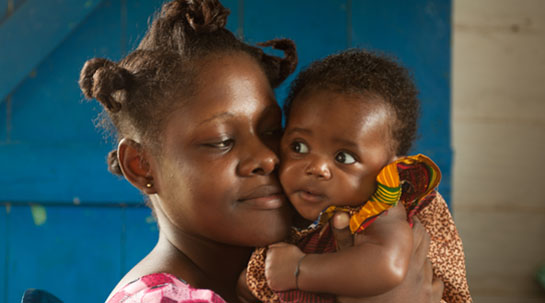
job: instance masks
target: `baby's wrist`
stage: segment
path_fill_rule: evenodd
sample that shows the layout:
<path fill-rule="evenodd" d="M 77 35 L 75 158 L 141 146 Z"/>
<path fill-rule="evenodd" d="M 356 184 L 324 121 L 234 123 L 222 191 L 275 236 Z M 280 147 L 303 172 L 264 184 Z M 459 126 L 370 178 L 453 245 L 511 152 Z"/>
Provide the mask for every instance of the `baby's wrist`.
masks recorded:
<path fill-rule="evenodd" d="M 295 281 L 295 285 L 296 289 L 300 289 L 299 286 L 299 281 L 301 274 L 301 265 L 304 259 L 307 255 L 305 254 L 301 257 L 300 257 L 296 265 L 295 272 L 294 270 Z"/>

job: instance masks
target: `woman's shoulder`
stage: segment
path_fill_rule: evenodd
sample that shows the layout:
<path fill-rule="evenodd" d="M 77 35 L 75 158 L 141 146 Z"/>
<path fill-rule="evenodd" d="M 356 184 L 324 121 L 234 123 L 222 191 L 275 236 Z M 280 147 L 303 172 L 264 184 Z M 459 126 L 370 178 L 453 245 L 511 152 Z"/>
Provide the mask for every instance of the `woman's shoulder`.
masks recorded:
<path fill-rule="evenodd" d="M 112 296 L 106 303 L 125 303 L 148 302 L 152 303 L 156 302 L 189 303 L 202 303 L 206 302 L 215 303 L 225 303 L 225 301 L 217 294 L 211 290 L 205 289 L 197 289 L 192 287 L 184 281 L 171 274 L 165 273 L 156 273 L 143 276 L 127 284 Z"/>

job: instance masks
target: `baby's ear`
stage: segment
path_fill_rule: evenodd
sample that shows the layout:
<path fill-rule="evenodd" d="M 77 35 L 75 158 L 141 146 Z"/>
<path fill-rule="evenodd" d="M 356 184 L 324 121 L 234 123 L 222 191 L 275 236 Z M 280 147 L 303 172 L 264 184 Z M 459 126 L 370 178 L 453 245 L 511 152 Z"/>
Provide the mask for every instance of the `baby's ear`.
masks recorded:
<path fill-rule="evenodd" d="M 134 186 L 144 193 L 149 195 L 157 192 L 156 185 L 153 178 L 149 160 L 149 154 L 142 147 L 142 145 L 131 139 L 123 138 L 118 145 L 118 152 L 117 152 L 119 164 L 126 179 Z"/>

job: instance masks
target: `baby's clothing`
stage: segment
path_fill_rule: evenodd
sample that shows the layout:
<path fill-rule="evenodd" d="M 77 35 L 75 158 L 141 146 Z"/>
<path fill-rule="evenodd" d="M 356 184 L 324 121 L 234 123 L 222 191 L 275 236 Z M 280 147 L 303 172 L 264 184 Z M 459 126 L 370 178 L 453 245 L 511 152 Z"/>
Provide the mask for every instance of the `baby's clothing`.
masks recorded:
<path fill-rule="evenodd" d="M 444 282 L 445 288 L 443 299 L 449 302 L 471 302 L 466 279 L 464 257 L 461 242 L 447 207 L 443 199 L 437 194 L 435 189 L 440 180 L 440 171 L 433 161 L 422 155 L 416 155 L 402 158 L 386 166 L 377 177 L 377 190 L 367 202 L 358 207 L 338 207 L 332 206 L 323 211 L 316 223 L 310 227 L 302 230 L 293 228 L 288 242 L 295 244 L 305 253 L 328 253 L 336 251 L 336 244 L 328 222 L 332 215 L 337 211 L 347 211 L 350 215 L 350 229 L 352 233 L 361 232 L 367 227 L 381 214 L 400 201 L 404 204 L 409 222 L 412 223 L 412 219 L 416 214 L 430 235 L 431 241 L 429 255 L 430 260 L 433 265 L 434 274 Z M 264 272 L 265 248 L 260 248 L 255 251 L 251 258 L 248 266 L 247 277 L 248 286 L 256 298 L 263 302 L 335 302 L 336 296 L 331 294 L 318 294 L 295 289 L 281 292 L 274 292 L 267 285 Z M 433 211 L 423 212 L 429 208 Z"/>
<path fill-rule="evenodd" d="M 220 296 L 211 290 L 205 289 L 197 289 L 193 288 L 184 281 L 168 273 L 156 273 L 141 277 L 125 286 L 108 300 L 107 303 L 141 303 L 139 302 L 153 303 L 226 303 Z"/>

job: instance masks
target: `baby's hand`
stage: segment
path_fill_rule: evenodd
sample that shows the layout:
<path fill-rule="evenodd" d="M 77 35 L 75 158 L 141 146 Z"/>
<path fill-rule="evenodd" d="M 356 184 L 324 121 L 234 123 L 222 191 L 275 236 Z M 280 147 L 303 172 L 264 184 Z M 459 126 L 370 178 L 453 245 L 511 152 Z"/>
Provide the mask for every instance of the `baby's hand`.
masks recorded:
<path fill-rule="evenodd" d="M 291 289 L 296 289 L 296 284 L 295 270 L 300 259 L 305 255 L 297 246 L 282 242 L 276 243 L 269 246 L 267 251 L 265 263 L 265 275 L 270 288 L 276 291 L 283 291 Z"/>

